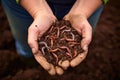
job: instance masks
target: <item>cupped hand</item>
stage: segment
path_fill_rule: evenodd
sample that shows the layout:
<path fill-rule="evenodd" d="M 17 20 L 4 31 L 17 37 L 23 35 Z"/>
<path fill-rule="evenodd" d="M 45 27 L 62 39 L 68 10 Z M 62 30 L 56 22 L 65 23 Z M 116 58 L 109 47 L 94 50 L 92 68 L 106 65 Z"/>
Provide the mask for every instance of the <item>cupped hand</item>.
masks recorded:
<path fill-rule="evenodd" d="M 87 19 L 84 15 L 76 14 L 78 15 L 74 14 L 67 14 L 64 18 L 65 20 L 69 20 L 73 28 L 76 29 L 77 32 L 82 36 L 81 45 L 81 46 L 84 51 L 85 52 L 81 53 L 76 57 L 72 60 L 70 62 L 70 66 L 73 67 L 77 66 L 78 65 L 85 59 L 88 52 L 88 47 L 91 41 L 92 35 L 92 28 Z"/>
<path fill-rule="evenodd" d="M 60 75 L 63 74 L 64 71 L 59 67 L 56 67 L 50 63 L 48 63 L 48 62 L 45 57 L 44 58 L 41 52 L 41 51 L 38 50 L 38 41 L 37 43 L 38 39 L 39 38 L 49 29 L 52 24 L 56 19 L 52 14 L 52 16 L 48 14 L 41 14 L 43 15 L 39 14 L 34 20 L 32 24 L 30 26 L 28 30 L 28 43 L 30 46 L 32 50 L 34 56 L 38 63 L 47 71 L 49 71 L 47 72 L 51 75 L 55 75 L 56 73 Z"/>

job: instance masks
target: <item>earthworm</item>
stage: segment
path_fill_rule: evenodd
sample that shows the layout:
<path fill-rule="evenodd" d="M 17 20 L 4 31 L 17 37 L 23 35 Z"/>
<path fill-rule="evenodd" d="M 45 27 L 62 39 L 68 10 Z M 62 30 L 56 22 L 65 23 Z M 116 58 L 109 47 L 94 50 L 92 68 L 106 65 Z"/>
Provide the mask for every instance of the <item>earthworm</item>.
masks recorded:
<path fill-rule="evenodd" d="M 63 30 L 62 33 L 66 32 L 70 32 L 72 30 L 70 29 L 66 30 Z"/>
<path fill-rule="evenodd" d="M 68 42 L 69 45 L 72 46 L 79 44 L 80 43 L 72 42 Z"/>
<path fill-rule="evenodd" d="M 45 49 L 46 47 L 45 46 L 41 48 L 43 55 L 45 55 Z"/>
<path fill-rule="evenodd" d="M 51 38 L 50 37 L 51 41 L 50 39 L 51 47 L 53 47 L 53 39 Z"/>
<path fill-rule="evenodd" d="M 53 30 L 53 26 L 51 26 L 51 27 L 48 33 L 49 33 Z"/>
<path fill-rule="evenodd" d="M 72 37 L 72 39 L 68 38 L 67 37 L 64 33 L 64 39 L 67 41 L 71 41 L 69 42 L 74 41 L 74 34 L 71 33 Z"/>
<path fill-rule="evenodd" d="M 68 42 L 68 44 L 74 44 L 72 45 L 79 44 L 81 43 L 73 42 Z"/>
<path fill-rule="evenodd" d="M 52 39 L 50 38 L 54 39 L 57 38 L 55 36 L 51 36 L 48 38 Z"/>
<path fill-rule="evenodd" d="M 61 40 L 65 40 L 69 42 L 73 42 L 74 40 L 75 39 L 70 39 L 65 36 L 67 35 L 64 35 L 64 38 L 59 39 Z M 74 38 L 74 37 L 73 36 L 73 38 Z"/>
<path fill-rule="evenodd" d="M 59 60 L 57 55 L 54 53 L 51 54 L 56 58 L 56 63 L 58 63 L 58 59 Z"/>
<path fill-rule="evenodd" d="M 60 40 L 65 40 L 65 38 L 61 38 Z"/>
<path fill-rule="evenodd" d="M 66 39 L 64 40 L 69 41 L 71 42 L 75 40 L 66 38 Z"/>
<path fill-rule="evenodd" d="M 59 27 L 57 27 L 57 39 L 59 37 L 60 31 Z"/>
<path fill-rule="evenodd" d="M 72 55 L 70 53 L 66 52 L 66 54 L 72 58 Z"/>
<path fill-rule="evenodd" d="M 75 39 L 75 35 L 71 32 L 70 34 L 71 34 L 73 41 Z"/>
<path fill-rule="evenodd" d="M 47 44 L 46 42 L 42 41 L 38 43 L 41 44 L 45 45 L 45 47 L 49 50 L 50 49 Z"/>
<path fill-rule="evenodd" d="M 51 50 L 48 51 L 51 52 L 55 52 L 59 50 L 60 51 L 62 51 L 58 48 Z"/>
<path fill-rule="evenodd" d="M 66 49 L 70 55 L 72 54 L 69 48 L 65 46 L 62 46 L 59 48 Z"/>
<path fill-rule="evenodd" d="M 45 40 L 46 40 L 50 37 L 49 36 L 50 35 L 45 36 Z"/>
<path fill-rule="evenodd" d="M 74 53 L 73 57 L 76 57 L 77 55 L 77 51 L 75 49 L 74 52 L 72 53 Z"/>
<path fill-rule="evenodd" d="M 61 30 L 67 27 L 68 26 L 63 26 L 59 29 Z"/>
<path fill-rule="evenodd" d="M 51 39 L 50 44 L 51 42 L 51 47 L 53 47 L 53 41 L 54 41 L 56 37 L 54 36 L 50 36 L 49 38 Z"/>

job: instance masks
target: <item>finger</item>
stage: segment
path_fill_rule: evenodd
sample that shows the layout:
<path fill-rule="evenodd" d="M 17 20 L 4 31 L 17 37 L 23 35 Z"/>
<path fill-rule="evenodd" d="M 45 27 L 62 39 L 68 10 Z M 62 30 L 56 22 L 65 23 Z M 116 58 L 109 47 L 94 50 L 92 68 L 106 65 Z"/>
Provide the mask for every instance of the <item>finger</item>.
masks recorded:
<path fill-rule="evenodd" d="M 82 35 L 81 47 L 85 50 L 86 50 L 91 41 L 92 37 L 92 29 L 89 23 L 87 21 L 86 25 L 84 25 L 81 33 Z"/>
<path fill-rule="evenodd" d="M 57 66 L 54 68 L 56 69 L 56 73 L 59 75 L 62 75 L 64 73 L 63 69 Z"/>
<path fill-rule="evenodd" d="M 69 20 L 69 19 L 68 15 L 66 15 L 62 18 L 65 20 Z"/>
<path fill-rule="evenodd" d="M 38 49 L 38 45 L 37 41 L 38 37 L 38 32 L 37 27 L 34 26 L 36 25 L 31 25 L 28 30 L 28 43 L 31 48 L 33 53 L 37 53 Z"/>
<path fill-rule="evenodd" d="M 51 67 L 51 69 L 47 72 L 51 75 L 55 75 L 56 74 L 55 67 L 51 64 L 50 63 Z"/>
<path fill-rule="evenodd" d="M 58 64 L 60 66 L 65 70 L 69 67 L 70 63 L 68 60 L 64 60 L 66 61 L 59 61 Z"/>
<path fill-rule="evenodd" d="M 74 67 L 80 64 L 86 57 L 88 50 L 84 51 L 86 52 L 81 53 L 75 58 L 70 62 L 70 66 L 73 67 Z"/>
<path fill-rule="evenodd" d="M 34 56 L 37 61 L 45 70 L 49 71 L 51 68 L 52 67 L 50 63 L 48 63 L 46 59 L 42 56 L 40 52 L 39 52 L 35 54 L 34 55 Z"/>

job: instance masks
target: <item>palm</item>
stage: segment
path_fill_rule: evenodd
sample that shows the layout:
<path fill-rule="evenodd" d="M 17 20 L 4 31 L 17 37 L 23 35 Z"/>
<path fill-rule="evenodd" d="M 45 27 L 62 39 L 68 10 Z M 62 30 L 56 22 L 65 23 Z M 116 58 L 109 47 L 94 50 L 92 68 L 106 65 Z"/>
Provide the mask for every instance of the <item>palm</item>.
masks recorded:
<path fill-rule="evenodd" d="M 89 23 L 85 17 L 81 15 L 77 15 L 69 16 L 69 14 L 65 16 L 65 19 L 69 20 L 71 23 L 73 28 L 77 30 L 78 32 L 82 37 L 81 46 L 84 51 L 84 52 L 78 55 L 75 59 L 71 60 L 70 64 L 73 68 L 74 67 L 81 63 L 85 58 L 87 54 L 88 50 L 88 45 L 90 44 L 92 35 L 92 29 Z"/>

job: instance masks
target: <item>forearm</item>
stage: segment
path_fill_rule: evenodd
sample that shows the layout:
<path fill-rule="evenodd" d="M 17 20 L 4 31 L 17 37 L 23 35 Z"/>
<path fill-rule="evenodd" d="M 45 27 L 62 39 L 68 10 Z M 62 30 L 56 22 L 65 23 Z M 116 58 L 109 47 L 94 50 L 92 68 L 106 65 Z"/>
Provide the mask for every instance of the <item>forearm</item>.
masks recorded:
<path fill-rule="evenodd" d="M 47 0 L 28 0 L 30 1 L 26 0 L 21 0 L 20 3 L 30 14 L 34 19 L 38 14 L 39 16 L 39 13 L 42 13 L 44 15 L 45 14 L 46 15 L 47 13 L 47 16 L 49 11 L 49 14 L 53 14 L 51 10 L 46 1 Z"/>
<path fill-rule="evenodd" d="M 102 1 L 100 0 L 77 0 L 73 6 L 69 13 L 73 13 L 74 11 L 74 15 L 78 15 L 79 14 L 83 15 L 87 18 L 99 7 L 102 3 Z"/>

